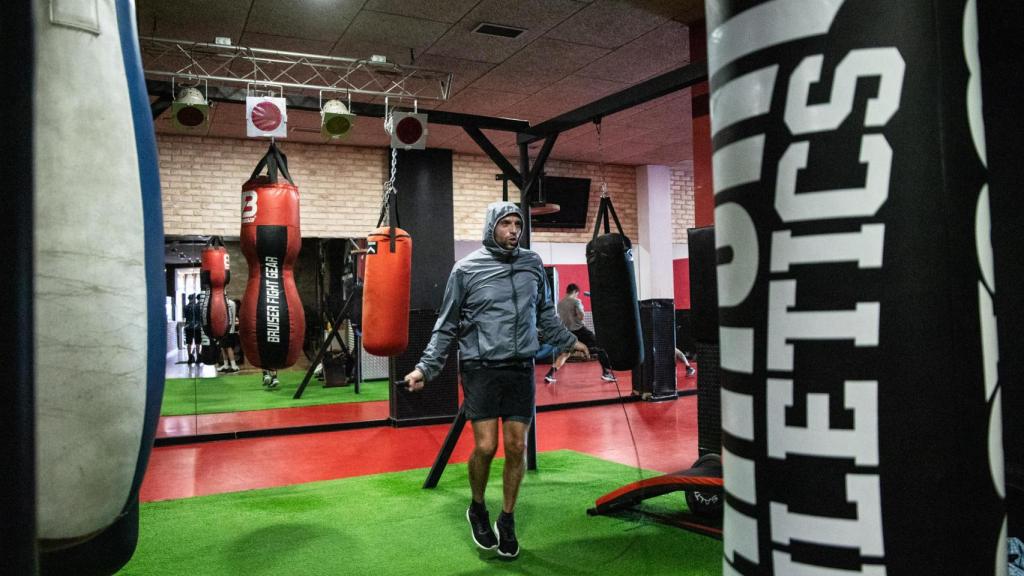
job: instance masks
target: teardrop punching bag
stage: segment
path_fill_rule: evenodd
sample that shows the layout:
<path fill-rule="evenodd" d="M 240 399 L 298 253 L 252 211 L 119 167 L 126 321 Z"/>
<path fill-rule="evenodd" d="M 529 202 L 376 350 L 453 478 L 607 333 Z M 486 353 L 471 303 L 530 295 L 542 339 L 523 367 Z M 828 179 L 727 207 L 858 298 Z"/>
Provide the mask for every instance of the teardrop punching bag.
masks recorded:
<path fill-rule="evenodd" d="M 209 300 L 210 296 L 210 291 L 209 286 L 201 284 L 201 290 L 197 297 L 197 306 L 199 307 L 201 319 L 199 349 L 199 362 L 203 364 L 212 366 L 218 364 L 221 358 L 221 353 L 219 343 L 217 339 L 212 337 L 209 331 L 210 326 L 210 322 L 208 314 L 210 310 Z"/>
<path fill-rule="evenodd" d="M 1007 559 L 997 319 L 993 313 L 993 268 L 975 0 L 793 0 L 756 3 L 708 0 L 707 17 L 719 320 L 724 490 L 723 575 L 859 574 L 916 575 L 934 570 L 945 574 L 1006 575 Z"/>
<path fill-rule="evenodd" d="M 239 318 L 240 339 L 245 356 L 252 365 L 266 369 L 280 369 L 293 365 L 301 352 L 305 330 L 304 310 L 295 285 L 293 267 L 301 247 L 299 191 L 289 175 L 286 156 L 272 142 L 267 152 L 242 188 L 241 247 L 249 267 L 248 281 Z M 260 175 L 265 167 L 268 175 Z"/>
<path fill-rule="evenodd" d="M 590 297 L 596 338 L 608 356 L 612 370 L 630 370 L 643 361 L 644 354 L 631 243 L 622 232 L 622 228 L 609 197 L 602 196 L 592 239 L 587 245 L 586 252 L 591 293 Z M 619 233 L 610 233 L 609 216 L 614 220 Z M 604 233 L 598 235 L 603 224 Z"/>
<path fill-rule="evenodd" d="M 35 42 L 34 170 L 34 338 L 23 339 L 23 346 L 34 346 L 37 515 L 40 574 L 112 574 L 132 556 L 138 536 L 138 494 L 155 434 L 163 392 L 166 337 L 161 201 L 153 121 L 139 56 L 134 5 L 128 0 L 90 3 L 92 10 L 56 10 L 57 3 L 33 2 Z"/>
<path fill-rule="evenodd" d="M 405 351 L 408 345 L 412 244 L 410 235 L 398 226 L 397 195 L 392 189 L 388 194 L 376 228 L 368 237 L 364 282 L 362 315 L 363 347 L 368 353 L 379 356 L 395 356 Z M 381 226 L 387 213 L 389 226 Z"/>
<path fill-rule="evenodd" d="M 204 310 L 204 332 L 214 339 L 219 339 L 227 332 L 228 324 L 227 298 L 225 289 L 230 280 L 230 266 L 228 253 L 220 237 L 214 236 L 208 246 L 204 248 L 201 254 L 201 265 L 200 280 L 202 291 L 206 294 Z"/>

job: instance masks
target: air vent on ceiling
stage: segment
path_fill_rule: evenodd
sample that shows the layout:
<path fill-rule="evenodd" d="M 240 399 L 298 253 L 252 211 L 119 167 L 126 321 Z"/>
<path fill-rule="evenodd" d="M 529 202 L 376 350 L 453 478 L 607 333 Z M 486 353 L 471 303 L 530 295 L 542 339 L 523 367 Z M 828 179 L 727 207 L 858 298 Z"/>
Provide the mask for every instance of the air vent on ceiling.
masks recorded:
<path fill-rule="evenodd" d="M 508 38 L 516 38 L 526 31 L 525 29 L 501 25 L 486 23 L 481 23 L 472 31 L 479 34 Z"/>

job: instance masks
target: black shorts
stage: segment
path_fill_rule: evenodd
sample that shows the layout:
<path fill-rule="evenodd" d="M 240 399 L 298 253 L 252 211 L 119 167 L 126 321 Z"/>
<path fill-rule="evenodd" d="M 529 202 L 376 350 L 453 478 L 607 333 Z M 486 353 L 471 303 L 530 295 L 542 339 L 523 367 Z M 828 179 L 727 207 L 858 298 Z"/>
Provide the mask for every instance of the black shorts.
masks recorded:
<path fill-rule="evenodd" d="M 462 364 L 462 382 L 464 393 L 464 408 L 466 418 L 471 421 L 494 419 L 499 417 L 528 424 L 532 421 L 534 411 L 535 391 L 534 369 L 532 359 L 510 365 L 496 366 L 483 366 L 468 362 Z"/>
<path fill-rule="evenodd" d="M 584 344 L 589 348 L 593 348 L 598 346 L 595 334 L 584 325 L 580 328 L 571 332 L 577 337 L 578 341 Z"/>
<path fill-rule="evenodd" d="M 195 328 L 188 328 L 187 326 L 184 330 L 185 340 L 186 345 L 195 344 L 200 344 L 202 333 L 201 329 Z"/>
<path fill-rule="evenodd" d="M 223 348 L 232 348 L 236 347 L 239 343 L 239 337 L 237 333 L 226 333 L 220 340 L 220 346 Z"/>

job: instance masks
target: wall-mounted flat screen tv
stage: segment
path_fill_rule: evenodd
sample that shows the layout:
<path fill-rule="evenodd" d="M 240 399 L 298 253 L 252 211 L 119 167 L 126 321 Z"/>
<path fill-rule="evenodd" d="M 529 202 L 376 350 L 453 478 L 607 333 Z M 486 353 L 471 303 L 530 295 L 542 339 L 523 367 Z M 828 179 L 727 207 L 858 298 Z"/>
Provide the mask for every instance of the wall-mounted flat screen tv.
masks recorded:
<path fill-rule="evenodd" d="M 533 228 L 585 228 L 589 226 L 588 219 L 588 211 L 591 180 L 586 178 L 580 178 L 545 176 L 542 179 L 540 192 L 543 196 L 545 202 L 559 205 L 560 209 L 557 213 L 533 216 L 531 220 Z M 534 195 L 535 201 L 538 196 Z"/>

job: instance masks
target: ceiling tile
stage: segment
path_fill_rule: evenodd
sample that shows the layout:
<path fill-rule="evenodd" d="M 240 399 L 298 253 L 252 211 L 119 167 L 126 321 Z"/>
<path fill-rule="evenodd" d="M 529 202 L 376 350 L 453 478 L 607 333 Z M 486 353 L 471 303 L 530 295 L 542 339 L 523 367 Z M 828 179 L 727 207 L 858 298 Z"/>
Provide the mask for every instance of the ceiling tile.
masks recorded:
<path fill-rule="evenodd" d="M 245 31 L 302 37 L 316 40 L 333 42 L 339 39 L 363 4 L 365 0 L 318 0 L 314 2 L 303 0 L 254 0 Z"/>
<path fill-rule="evenodd" d="M 608 53 L 605 49 L 541 37 L 479 79 L 473 86 L 477 88 L 532 94 L 560 80 L 567 75 L 587 65 Z"/>
<path fill-rule="evenodd" d="M 454 23 L 463 17 L 480 0 L 369 0 L 364 8 L 370 10 L 443 22 Z"/>
<path fill-rule="evenodd" d="M 548 119 L 628 87 L 626 84 L 593 78 L 587 78 L 575 75 L 571 75 L 503 111 L 504 116 L 531 115 L 543 114 Z"/>
<path fill-rule="evenodd" d="M 229 37 L 236 43 L 242 35 L 251 0 L 226 0 L 215 2 L 204 0 L 180 0 L 172 3 L 160 0 L 138 0 L 137 5 L 137 16 L 139 35 L 171 39 L 213 43 L 218 35 Z"/>
<path fill-rule="evenodd" d="M 644 109 L 620 121 L 616 121 L 614 125 L 626 124 L 651 129 L 657 129 L 665 126 L 684 122 L 689 123 L 691 116 L 689 102 L 674 102 L 676 103 L 665 104 L 652 108 Z"/>
<path fill-rule="evenodd" d="M 453 84 L 451 90 L 453 95 L 469 85 L 492 68 L 494 64 L 462 59 L 427 53 L 427 54 L 418 55 L 412 65 L 429 69 L 453 73 Z"/>
<path fill-rule="evenodd" d="M 586 8 L 578 12 L 547 33 L 548 37 L 605 48 L 617 48 L 652 30 L 667 20 L 665 16 L 650 12 L 624 0 L 598 0 Z"/>
<path fill-rule="evenodd" d="M 329 55 L 334 42 L 312 40 L 308 39 L 251 32 L 246 32 L 236 44 L 248 48 L 255 48 L 295 52 L 317 55 Z"/>
<path fill-rule="evenodd" d="M 583 69 L 577 73 L 586 76 L 630 83 L 636 83 L 660 73 L 685 65 L 689 59 L 688 40 L 688 30 L 685 25 L 670 21 L 620 48 Z"/>
<path fill-rule="evenodd" d="M 497 63 L 502 62 L 585 5 L 571 0 L 519 0 L 512 2 L 505 0 L 484 0 L 448 31 L 428 52 L 472 60 Z M 517 38 L 501 38 L 472 32 L 481 22 L 522 28 L 527 30 Z"/>
<path fill-rule="evenodd" d="M 408 65 L 416 54 L 410 52 L 410 47 L 402 45 L 378 42 L 343 39 L 336 43 L 330 55 L 355 59 L 369 59 L 374 55 L 385 56 L 388 61 L 402 65 Z"/>
<path fill-rule="evenodd" d="M 485 115 L 489 116 L 498 115 L 501 111 L 506 109 L 525 98 L 524 95 L 512 93 L 467 88 L 461 91 L 437 109 L 470 114 Z"/>
<path fill-rule="evenodd" d="M 704 17 L 704 0 L 630 0 L 630 3 L 634 5 L 638 8 L 654 14 L 658 14 L 675 20 L 684 23 L 691 23 L 700 20 Z"/>
<path fill-rule="evenodd" d="M 619 148 L 620 154 L 614 155 L 609 158 L 609 162 L 618 164 L 637 165 L 649 164 L 660 165 L 670 165 L 692 159 L 692 147 L 689 143 L 683 144 L 655 145 L 635 145 L 631 143 Z"/>
<path fill-rule="evenodd" d="M 362 10 L 355 18 L 342 37 L 342 42 L 348 41 L 378 43 L 404 46 L 412 49 L 418 54 L 430 46 L 448 30 L 449 24 L 405 16 Z"/>

